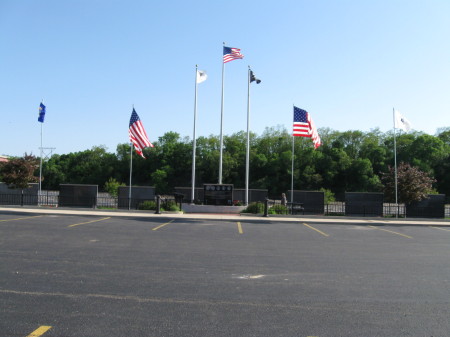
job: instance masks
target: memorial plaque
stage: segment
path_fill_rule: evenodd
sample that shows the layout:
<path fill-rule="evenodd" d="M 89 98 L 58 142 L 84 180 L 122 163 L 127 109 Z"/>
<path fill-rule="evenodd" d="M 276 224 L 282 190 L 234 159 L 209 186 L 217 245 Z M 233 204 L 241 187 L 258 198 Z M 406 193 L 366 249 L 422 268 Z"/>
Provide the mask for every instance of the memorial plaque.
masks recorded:
<path fill-rule="evenodd" d="M 38 205 L 38 199 L 39 185 L 35 183 L 30 183 L 29 188 L 23 189 L 11 189 L 4 183 L 0 181 L 0 204 L 5 205 Z"/>
<path fill-rule="evenodd" d="M 130 189 L 129 186 L 120 186 L 118 190 L 118 209 L 128 209 L 129 206 L 132 209 L 137 209 L 140 203 L 144 201 L 151 200 L 151 201 L 155 200 L 155 188 L 151 186 L 131 186 L 131 201 L 129 198 Z"/>
<path fill-rule="evenodd" d="M 345 215 L 373 216 L 383 216 L 383 203 L 384 197 L 383 193 L 359 192 L 345 192 Z"/>
<path fill-rule="evenodd" d="M 384 197 L 383 193 L 359 192 L 345 192 L 345 215 L 372 216 L 383 216 L 383 203 Z"/>
<path fill-rule="evenodd" d="M 445 194 L 438 194 L 436 195 L 428 195 L 427 198 L 417 202 L 406 205 L 406 216 L 409 217 L 434 218 L 445 218 Z"/>
<path fill-rule="evenodd" d="M 204 205 L 233 205 L 233 184 L 204 184 Z"/>
<path fill-rule="evenodd" d="M 59 202 L 58 203 L 60 207 L 88 207 L 95 208 L 97 203 L 98 185 L 67 184 L 60 184 Z"/>
<path fill-rule="evenodd" d="M 293 197 L 293 203 L 299 203 L 303 204 L 304 214 L 324 214 L 324 192 L 320 191 L 308 191 L 294 190 Z M 291 194 L 291 190 L 289 189 L 287 197 L 290 198 Z"/>

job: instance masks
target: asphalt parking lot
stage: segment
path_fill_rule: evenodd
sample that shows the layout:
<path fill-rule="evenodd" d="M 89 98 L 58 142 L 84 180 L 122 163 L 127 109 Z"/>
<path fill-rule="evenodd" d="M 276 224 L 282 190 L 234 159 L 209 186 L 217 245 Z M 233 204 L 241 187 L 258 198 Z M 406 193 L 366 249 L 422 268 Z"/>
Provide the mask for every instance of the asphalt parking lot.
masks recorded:
<path fill-rule="evenodd" d="M 152 217 L 62 214 L 16 213 L 0 211 L 0 336 L 87 336 L 391 336 L 448 336 L 450 329 L 450 226 L 384 223 L 370 221 L 323 223 L 300 219 L 296 221 L 262 220 L 246 218 L 214 219 L 168 217 L 160 218 Z"/>

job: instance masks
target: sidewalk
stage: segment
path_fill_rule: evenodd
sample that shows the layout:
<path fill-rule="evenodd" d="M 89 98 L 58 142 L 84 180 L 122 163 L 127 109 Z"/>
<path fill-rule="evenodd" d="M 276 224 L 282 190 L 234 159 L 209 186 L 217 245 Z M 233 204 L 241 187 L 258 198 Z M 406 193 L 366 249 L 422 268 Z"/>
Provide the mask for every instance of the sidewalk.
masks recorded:
<path fill-rule="evenodd" d="M 425 219 L 421 218 L 414 219 L 410 218 L 406 219 L 385 218 L 375 217 L 346 217 L 340 216 L 288 215 L 272 215 L 265 217 L 261 215 L 251 214 L 196 213 L 175 213 L 165 212 L 161 214 L 156 214 L 152 211 L 143 211 L 133 210 L 129 211 L 117 210 L 103 210 L 80 208 L 81 209 L 67 208 L 26 207 L 16 207 L 0 206 L 0 212 L 5 212 L 55 215 L 59 214 L 64 215 L 88 215 L 95 216 L 136 217 L 182 219 L 187 220 L 191 219 L 206 220 L 250 221 L 265 222 L 271 221 L 280 222 L 311 222 L 333 224 L 360 224 L 364 223 L 371 224 L 410 225 L 450 226 L 450 220 L 446 219 Z"/>

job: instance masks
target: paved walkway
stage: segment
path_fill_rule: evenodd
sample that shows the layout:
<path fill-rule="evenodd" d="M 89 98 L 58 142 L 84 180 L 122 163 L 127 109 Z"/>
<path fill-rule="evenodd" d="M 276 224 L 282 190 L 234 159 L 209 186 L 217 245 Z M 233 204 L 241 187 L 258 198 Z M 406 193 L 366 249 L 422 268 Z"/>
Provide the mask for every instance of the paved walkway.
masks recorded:
<path fill-rule="evenodd" d="M 14 207 L 0 206 L 0 211 L 6 212 L 25 213 L 34 213 L 54 215 L 55 214 L 78 215 L 110 216 L 125 217 L 169 218 L 212 220 L 220 220 L 243 221 L 241 220 L 260 221 L 295 222 L 315 222 L 335 224 L 354 223 L 362 224 L 360 223 L 374 224 L 372 223 L 395 225 L 422 225 L 445 226 L 450 226 L 450 220 L 446 219 L 411 219 L 402 219 L 371 217 L 344 217 L 301 215 L 291 216 L 293 215 L 272 215 L 265 217 L 261 215 L 249 214 L 234 214 L 212 213 L 168 213 L 156 214 L 151 211 L 140 211 L 134 210 L 130 211 L 116 210 L 109 210 L 62 208 L 30 207 Z"/>

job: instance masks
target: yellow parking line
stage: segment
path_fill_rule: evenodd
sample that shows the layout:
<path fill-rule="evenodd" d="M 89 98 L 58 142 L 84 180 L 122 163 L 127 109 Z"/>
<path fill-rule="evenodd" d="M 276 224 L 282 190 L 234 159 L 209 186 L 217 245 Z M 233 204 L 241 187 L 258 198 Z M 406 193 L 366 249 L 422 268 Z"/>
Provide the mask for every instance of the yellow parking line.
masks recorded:
<path fill-rule="evenodd" d="M 371 226 L 368 226 L 368 227 L 379 230 L 387 232 L 398 235 L 411 239 L 413 239 L 413 237 L 400 233 L 397 232 L 384 229 L 373 226 L 369 225 Z"/>
<path fill-rule="evenodd" d="M 243 234 L 243 230 L 240 222 L 237 222 L 237 223 L 239 234 Z"/>
<path fill-rule="evenodd" d="M 443 228 L 432 226 L 429 227 L 433 228 L 438 229 L 446 231 L 450 231 L 450 229 Z"/>
<path fill-rule="evenodd" d="M 40 327 L 27 336 L 25 337 L 37 337 L 41 336 L 50 329 L 53 328 L 50 326 L 40 326 Z"/>
<path fill-rule="evenodd" d="M 303 223 L 303 225 L 319 233 L 324 236 L 328 237 L 329 235 L 309 225 L 305 223 Z"/>
<path fill-rule="evenodd" d="M 20 218 L 10 219 L 0 220 L 0 222 L 13 221 L 26 219 L 38 217 L 42 217 L 44 215 L 39 215 L 37 216 L 32 216 Z"/>
<path fill-rule="evenodd" d="M 91 223 L 96 222 L 97 222 L 109 219 L 110 218 L 112 217 L 107 217 L 105 218 L 99 219 L 86 222 L 75 224 L 70 225 L 67 227 L 73 227 L 77 226 Z"/>
<path fill-rule="evenodd" d="M 175 220 L 172 220 L 166 223 L 164 223 L 152 229 L 153 231 L 154 229 L 154 231 L 159 229 L 173 222 Z"/>

